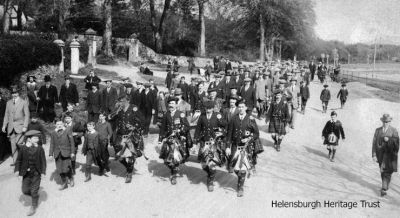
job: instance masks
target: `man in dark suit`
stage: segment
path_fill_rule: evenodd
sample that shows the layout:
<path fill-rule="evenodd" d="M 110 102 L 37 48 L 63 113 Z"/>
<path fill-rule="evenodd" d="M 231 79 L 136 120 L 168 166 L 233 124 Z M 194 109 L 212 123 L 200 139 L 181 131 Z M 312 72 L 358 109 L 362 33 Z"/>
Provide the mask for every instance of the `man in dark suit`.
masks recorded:
<path fill-rule="evenodd" d="M 240 90 L 239 96 L 240 95 L 245 101 L 246 106 L 247 108 L 247 112 L 250 116 L 256 104 L 257 99 L 256 96 L 255 90 L 251 85 L 251 79 L 249 78 L 245 78 L 244 80 L 245 84 Z"/>
<path fill-rule="evenodd" d="M 143 90 L 142 86 L 144 85 L 141 82 L 137 81 L 136 84 L 136 89 L 131 91 L 133 92 L 129 103 L 135 105 L 139 108 L 141 107 L 141 94 Z"/>
<path fill-rule="evenodd" d="M 35 213 L 38 206 L 39 195 L 38 193 L 40 186 L 41 178 L 41 174 L 46 175 L 46 160 L 45 153 L 43 147 L 38 144 L 41 132 L 36 130 L 31 130 L 26 132 L 25 137 L 27 138 L 25 144 L 20 147 L 20 151 L 18 155 L 15 167 L 15 173 L 18 173 L 19 176 L 23 177 L 22 184 L 22 190 L 23 194 L 27 195 L 32 197 L 32 205 L 29 212 L 28 211 L 28 216 L 31 216 Z"/>
<path fill-rule="evenodd" d="M 92 85 L 96 85 L 98 89 L 99 84 L 101 81 L 101 79 L 95 75 L 93 68 L 92 70 L 91 68 L 90 73 L 84 80 L 85 84 L 86 82 L 85 89 L 90 90 L 91 90 Z"/>
<path fill-rule="evenodd" d="M 185 78 L 183 75 L 180 80 L 180 82 L 177 86 L 178 89 L 179 87 L 182 91 L 182 99 L 187 102 L 188 102 L 189 91 L 189 87 L 185 80 Z"/>
<path fill-rule="evenodd" d="M 198 89 L 196 82 L 196 78 L 192 78 L 191 81 L 191 83 L 188 88 L 188 95 L 189 97 L 188 102 L 191 106 L 192 111 L 193 113 L 196 109 L 200 109 L 198 108 L 196 108 L 196 104 L 199 100 Z"/>
<path fill-rule="evenodd" d="M 382 126 L 376 129 L 374 135 L 372 145 L 372 156 L 373 162 L 378 163 L 379 169 L 381 176 L 382 183 L 381 194 L 382 197 L 386 195 L 389 188 L 392 176 L 393 173 L 398 171 L 398 161 L 399 141 L 399 137 L 398 130 L 394 127 L 390 125 L 392 118 L 389 114 L 384 114 L 381 118 Z"/>
<path fill-rule="evenodd" d="M 129 77 L 124 78 L 122 79 L 122 83 L 120 85 L 118 96 L 118 98 L 122 98 L 126 97 L 126 93 L 127 87 L 130 83 L 130 81 Z"/>
<path fill-rule="evenodd" d="M 70 81 L 71 79 L 72 78 L 68 75 L 66 75 L 65 78 L 65 85 L 64 83 L 61 87 L 59 98 L 59 102 L 60 101 L 64 112 L 65 111 L 66 111 L 68 102 L 69 103 L 72 103 L 76 105 L 77 106 L 79 106 L 79 96 L 76 85 Z"/>
<path fill-rule="evenodd" d="M 186 143 L 182 143 L 180 148 L 180 152 L 181 157 L 177 157 L 170 152 L 175 152 L 169 149 L 166 140 L 163 144 L 161 143 L 174 132 L 177 132 L 179 139 L 182 136 L 186 136 L 189 132 L 189 124 L 186 117 L 185 113 L 182 112 L 176 109 L 178 99 L 174 97 L 170 97 L 168 100 L 168 111 L 163 117 L 160 128 L 159 137 L 158 143 L 162 145 L 159 158 L 164 160 L 164 164 L 171 170 L 171 175 L 170 180 L 172 185 L 175 185 L 177 183 L 176 179 L 179 168 L 179 164 L 185 162 L 189 155 L 188 150 Z"/>
<path fill-rule="evenodd" d="M 225 76 L 223 80 L 222 79 L 223 89 L 223 94 L 224 98 L 222 99 L 226 99 L 230 93 L 230 89 L 235 83 L 231 76 L 232 76 L 230 70 L 225 74 Z"/>
<path fill-rule="evenodd" d="M 151 84 L 150 83 L 146 83 L 147 84 L 144 84 L 145 88 L 142 92 L 141 95 L 141 102 L 140 107 L 139 109 L 144 116 L 144 132 L 142 136 L 147 137 L 149 132 L 149 128 L 151 121 L 152 115 L 155 111 L 156 107 L 155 103 L 156 97 L 153 92 L 151 92 L 150 88 Z"/>
<path fill-rule="evenodd" d="M 46 75 L 44 78 L 45 84 L 39 89 L 38 96 L 38 100 L 40 100 L 40 104 L 43 108 L 42 119 L 46 122 L 53 122 L 53 121 L 55 117 L 56 116 L 54 107 L 56 102 L 57 104 L 59 102 L 57 88 L 53 85 L 51 83 L 51 79 L 49 75 Z"/>
<path fill-rule="evenodd" d="M 208 89 L 216 89 L 217 93 L 216 97 L 222 99 L 223 99 L 224 95 L 223 94 L 223 89 L 224 89 L 223 85 L 221 81 L 222 74 L 225 74 L 222 72 L 218 73 L 220 74 L 215 74 L 214 77 L 215 77 L 215 81 L 211 82 L 209 86 L 208 85 Z"/>
<path fill-rule="evenodd" d="M 168 91 L 171 87 L 173 76 L 172 71 L 171 73 L 171 69 L 167 69 L 167 75 L 165 81 L 165 83 L 168 89 Z"/>
<path fill-rule="evenodd" d="M 230 172 L 232 171 L 232 167 L 234 167 L 234 170 L 238 177 L 238 191 L 237 196 L 242 198 L 243 194 L 243 188 L 246 175 L 247 171 L 251 169 L 254 171 L 256 162 L 256 155 L 251 154 L 249 151 L 254 151 L 254 147 L 250 147 L 255 144 L 249 142 L 259 140 L 259 130 L 254 118 L 251 118 L 249 114 L 246 113 L 247 108 L 245 102 L 242 100 L 238 102 L 239 114 L 234 116 L 228 126 L 227 137 L 226 136 L 227 144 L 226 154 L 230 157 L 230 168 Z M 247 152 L 247 157 L 242 155 Z"/>
<path fill-rule="evenodd" d="M 111 113 L 113 109 L 114 109 L 118 98 L 118 94 L 116 88 L 112 87 L 112 80 L 107 80 L 106 83 L 106 89 L 105 87 L 102 91 L 102 110 L 107 113 Z"/>
<path fill-rule="evenodd" d="M 229 98 L 229 107 L 224 109 L 223 110 L 223 115 L 227 123 L 228 124 L 229 124 L 233 117 L 239 113 L 239 109 L 237 108 L 236 104 L 238 100 L 239 96 L 235 95 L 230 95 Z"/>
<path fill-rule="evenodd" d="M 92 90 L 88 93 L 87 98 L 87 104 L 86 109 L 88 113 L 88 122 L 97 122 L 98 120 L 101 108 L 101 95 L 98 89 L 96 84 L 92 85 Z"/>
<path fill-rule="evenodd" d="M 198 155 L 198 160 L 201 161 L 203 170 L 208 174 L 207 183 L 208 191 L 212 192 L 214 184 L 215 176 L 216 172 L 215 165 L 208 165 L 204 159 L 204 155 L 209 155 L 202 152 L 204 151 L 205 143 L 216 139 L 216 133 L 215 128 L 221 128 L 226 129 L 226 121 L 220 113 L 213 112 L 214 107 L 214 103 L 210 101 L 205 102 L 206 114 L 201 115 L 198 121 L 195 132 L 194 137 L 194 143 L 200 143 Z M 217 159 L 219 160 L 223 159 L 217 154 L 218 155 Z M 225 146 L 220 149 L 225 150 Z"/>
<path fill-rule="evenodd" d="M 314 61 L 313 59 L 309 65 L 309 69 L 311 74 L 311 81 L 315 80 L 314 79 L 314 77 L 316 70 L 316 66 L 314 62 Z"/>
<path fill-rule="evenodd" d="M 299 92 L 301 100 L 301 111 L 304 115 L 305 111 L 306 105 L 309 98 L 310 98 L 310 94 L 308 86 L 304 81 L 301 81 L 300 84 L 300 92 Z"/>

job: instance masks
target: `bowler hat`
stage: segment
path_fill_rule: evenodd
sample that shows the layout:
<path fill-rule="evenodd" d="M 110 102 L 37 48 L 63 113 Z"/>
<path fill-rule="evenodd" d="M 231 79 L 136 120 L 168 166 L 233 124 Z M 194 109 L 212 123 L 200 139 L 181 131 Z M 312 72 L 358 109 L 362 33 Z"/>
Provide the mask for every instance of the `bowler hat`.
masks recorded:
<path fill-rule="evenodd" d="M 46 82 L 50 82 L 51 80 L 51 79 L 50 75 L 45 75 L 44 80 Z"/>
<path fill-rule="evenodd" d="M 392 121 L 392 117 L 388 114 L 383 114 L 381 118 L 379 119 L 383 122 L 391 122 Z"/>
<path fill-rule="evenodd" d="M 331 116 L 337 116 L 337 115 L 336 111 L 332 111 L 331 114 Z"/>
<path fill-rule="evenodd" d="M 324 88 L 328 87 L 328 84 L 326 84 L 322 87 L 326 87 Z"/>
<path fill-rule="evenodd" d="M 178 101 L 178 98 L 171 96 L 167 99 L 167 103 L 169 103 L 173 101 L 176 102 Z"/>
<path fill-rule="evenodd" d="M 71 79 L 70 75 L 65 75 L 64 78 L 66 80 L 70 80 Z"/>
<path fill-rule="evenodd" d="M 26 132 L 25 135 L 26 137 L 39 136 L 41 135 L 41 132 L 37 130 L 30 130 Z"/>
<path fill-rule="evenodd" d="M 174 92 L 175 96 L 180 95 L 182 95 L 182 89 L 180 88 L 176 88 L 175 93 Z"/>
<path fill-rule="evenodd" d="M 229 99 L 239 100 L 239 96 L 237 95 L 230 95 Z"/>
<path fill-rule="evenodd" d="M 342 85 L 340 86 L 345 87 L 346 85 L 346 83 L 342 83 Z"/>

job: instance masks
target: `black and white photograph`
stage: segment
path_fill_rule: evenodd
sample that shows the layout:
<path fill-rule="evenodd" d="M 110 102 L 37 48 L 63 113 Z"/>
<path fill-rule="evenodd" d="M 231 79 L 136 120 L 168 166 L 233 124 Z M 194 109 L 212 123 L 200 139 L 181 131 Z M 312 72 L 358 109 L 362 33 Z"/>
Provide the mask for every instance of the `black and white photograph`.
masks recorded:
<path fill-rule="evenodd" d="M 30 217 L 105 217 L 219 218 L 312 217 L 400 217 L 400 179 L 398 171 L 400 112 L 400 0 L 0 0 L 0 216 L 9 218 Z"/>

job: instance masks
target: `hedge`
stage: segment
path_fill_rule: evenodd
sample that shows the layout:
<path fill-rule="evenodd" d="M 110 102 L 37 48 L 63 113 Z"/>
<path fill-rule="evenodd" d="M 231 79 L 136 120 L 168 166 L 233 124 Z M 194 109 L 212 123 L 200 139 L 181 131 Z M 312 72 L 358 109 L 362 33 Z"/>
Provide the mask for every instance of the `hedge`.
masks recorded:
<path fill-rule="evenodd" d="M 9 36 L 0 37 L 0 85 L 4 86 L 8 86 L 16 80 L 24 72 L 37 69 L 39 66 L 46 65 L 58 65 L 61 61 L 61 52 L 57 45 L 51 41 L 47 41 L 33 36 L 17 36 L 15 37 Z"/>

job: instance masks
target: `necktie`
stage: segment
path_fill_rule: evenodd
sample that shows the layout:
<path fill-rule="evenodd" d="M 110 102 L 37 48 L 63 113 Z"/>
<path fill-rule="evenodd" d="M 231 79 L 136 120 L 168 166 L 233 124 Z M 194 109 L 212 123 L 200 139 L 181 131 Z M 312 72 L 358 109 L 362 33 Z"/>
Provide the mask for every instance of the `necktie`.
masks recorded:
<path fill-rule="evenodd" d="M 15 106 L 16 100 L 16 99 L 13 99 L 13 103 Z"/>

